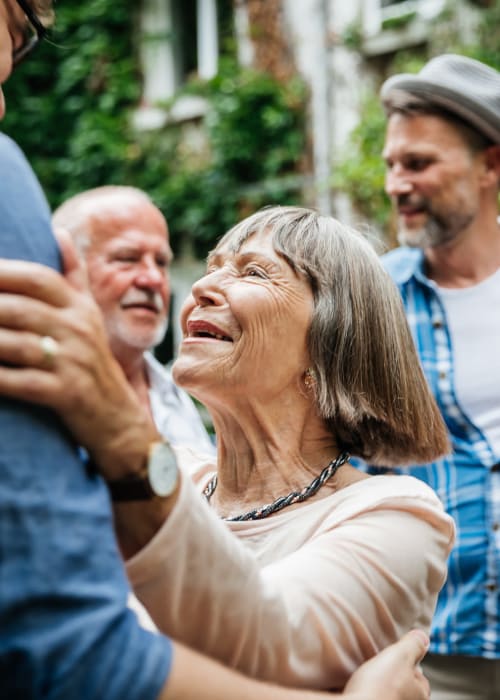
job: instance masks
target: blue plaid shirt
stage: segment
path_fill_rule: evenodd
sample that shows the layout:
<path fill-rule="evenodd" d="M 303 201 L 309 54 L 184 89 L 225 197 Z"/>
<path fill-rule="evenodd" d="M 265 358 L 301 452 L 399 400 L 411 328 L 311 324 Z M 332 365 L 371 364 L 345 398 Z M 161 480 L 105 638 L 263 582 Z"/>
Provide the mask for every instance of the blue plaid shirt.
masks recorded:
<path fill-rule="evenodd" d="M 417 249 L 399 248 L 382 257 L 383 264 L 400 289 L 409 323 L 425 373 L 449 430 L 453 450 L 450 456 L 427 465 L 412 468 L 411 473 L 431 486 L 438 494 L 457 526 L 457 544 L 451 555 L 447 581 L 439 597 L 431 637 L 431 651 L 438 654 L 459 654 L 492 658 L 500 658 L 500 474 L 499 455 L 495 455 L 485 435 L 473 424 L 459 404 L 455 393 L 452 343 L 444 309 L 433 282 L 426 277 L 423 270 L 423 252 Z"/>

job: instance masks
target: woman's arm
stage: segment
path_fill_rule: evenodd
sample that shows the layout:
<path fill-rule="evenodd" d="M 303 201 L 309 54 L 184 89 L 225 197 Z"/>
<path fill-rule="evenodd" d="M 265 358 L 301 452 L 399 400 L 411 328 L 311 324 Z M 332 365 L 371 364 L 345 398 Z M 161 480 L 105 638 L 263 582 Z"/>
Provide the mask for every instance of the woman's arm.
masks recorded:
<path fill-rule="evenodd" d="M 281 548 L 269 555 L 275 562 L 262 565 L 250 549 L 230 532 L 187 481 L 183 483 L 177 504 L 166 523 L 149 545 L 128 563 L 128 573 L 136 592 L 162 631 L 251 675 L 303 687 L 342 687 L 355 668 L 414 626 L 428 627 L 438 592 L 446 574 L 446 561 L 453 535 L 453 526 L 430 491 L 423 484 L 424 496 L 418 496 L 419 483 L 411 478 L 409 486 L 417 491 L 417 495 L 408 495 L 408 477 L 402 477 L 404 498 L 373 498 L 364 511 L 331 519 L 330 527 L 312 530 L 311 523 L 303 519 L 300 508 L 291 514 L 281 536 L 290 541 L 295 532 L 308 531 L 304 545 L 287 553 Z M 379 480 L 372 488 L 384 492 L 389 486 Z"/>
<path fill-rule="evenodd" d="M 352 677 L 343 693 L 325 693 L 279 687 L 244 677 L 178 644 L 174 644 L 174 654 L 170 676 L 158 700 L 236 700 L 327 700 L 340 697 L 346 700 L 427 700 L 430 696 L 428 682 L 419 670 L 418 665 L 427 649 L 428 641 L 424 635 L 417 631 L 411 631 L 399 642 L 389 647 L 376 657 L 363 665 Z"/>

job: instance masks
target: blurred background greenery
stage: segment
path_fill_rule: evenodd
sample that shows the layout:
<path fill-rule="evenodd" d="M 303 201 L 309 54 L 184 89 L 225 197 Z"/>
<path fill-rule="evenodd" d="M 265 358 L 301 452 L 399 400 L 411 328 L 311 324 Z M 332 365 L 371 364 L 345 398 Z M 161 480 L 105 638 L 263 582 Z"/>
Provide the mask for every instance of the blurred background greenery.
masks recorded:
<path fill-rule="evenodd" d="M 300 184 L 282 177 L 297 171 L 304 156 L 306 133 L 304 118 L 306 90 L 299 77 L 282 83 L 267 74 L 240 68 L 231 56 L 220 63 L 218 76 L 206 83 L 193 79 L 185 89 L 206 97 L 208 108 L 204 121 L 206 141 L 201 155 L 186 149 L 180 133 L 182 125 L 151 131 L 139 132 L 133 127 L 132 114 L 141 100 L 141 78 L 137 51 L 138 3 L 130 0 L 113 3 L 103 0 L 88 0 L 83 3 L 62 2 L 57 7 L 57 20 L 49 42 L 44 42 L 37 50 L 36 60 L 23 63 L 6 87 L 8 110 L 1 129 L 13 136 L 26 153 L 40 179 L 52 208 L 80 190 L 111 183 L 133 185 L 147 191 L 168 218 L 174 252 L 193 252 L 198 257 L 204 257 L 217 239 L 239 218 L 265 204 L 298 201 Z"/>
<path fill-rule="evenodd" d="M 138 131 L 133 124 L 133 113 L 141 103 L 142 78 L 138 53 L 139 2 L 130 0 L 112 3 L 107 0 L 87 0 L 81 3 L 65 1 L 57 4 L 57 21 L 50 38 L 37 49 L 36 60 L 24 62 L 6 86 L 8 110 L 2 128 L 13 136 L 27 154 L 53 207 L 69 196 L 84 189 L 110 183 L 132 184 L 147 191 L 168 218 L 175 253 L 203 258 L 220 235 L 243 216 L 266 204 L 307 202 L 304 184 L 311 169 L 311 135 L 308 130 L 309 93 L 299 74 L 278 78 L 270 73 L 238 66 L 233 36 L 228 32 L 224 54 L 216 77 L 204 82 L 193 76 L 182 89 L 185 93 L 203 96 L 209 107 L 201 118 L 204 141 L 193 148 L 186 147 L 183 123 L 170 123 L 163 128 Z M 331 180 L 332 192 L 345 192 L 356 214 L 387 233 L 390 229 L 390 205 L 383 191 L 384 165 L 380 157 L 385 122 L 374 87 L 362 100 L 359 123 L 352 132 L 342 156 L 336 161 Z M 446 51 L 462 52 L 500 68 L 500 0 L 483 3 L 481 21 L 472 42 L 464 43 L 452 2 L 433 25 L 426 43 L 411 50 L 397 51 L 384 62 L 382 73 L 416 71 L 430 56 Z M 359 26 L 354 24 L 337 40 L 352 51 L 361 51 Z"/>

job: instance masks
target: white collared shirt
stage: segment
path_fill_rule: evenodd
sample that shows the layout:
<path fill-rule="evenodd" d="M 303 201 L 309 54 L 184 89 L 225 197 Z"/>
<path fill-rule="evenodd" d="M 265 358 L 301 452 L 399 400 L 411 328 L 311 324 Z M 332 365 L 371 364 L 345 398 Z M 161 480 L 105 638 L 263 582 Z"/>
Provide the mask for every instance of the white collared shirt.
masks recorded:
<path fill-rule="evenodd" d="M 147 352 L 144 356 L 150 385 L 149 396 L 152 414 L 158 431 L 175 446 L 189 446 L 200 452 L 215 454 L 215 447 L 204 426 L 200 415 L 193 401 L 185 391 L 176 386 L 169 370 L 157 361 L 151 353 Z"/>

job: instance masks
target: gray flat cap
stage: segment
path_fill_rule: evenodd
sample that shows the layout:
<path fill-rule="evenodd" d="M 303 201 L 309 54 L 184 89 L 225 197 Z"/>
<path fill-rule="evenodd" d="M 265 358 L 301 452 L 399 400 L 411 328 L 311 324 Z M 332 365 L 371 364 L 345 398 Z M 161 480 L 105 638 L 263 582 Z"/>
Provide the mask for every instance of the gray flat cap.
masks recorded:
<path fill-rule="evenodd" d="M 453 54 L 444 54 L 430 60 L 417 74 L 397 74 L 386 80 L 382 86 L 380 94 L 382 102 L 386 103 L 394 91 L 405 91 L 419 97 L 456 115 L 485 135 L 495 143 L 500 145 L 500 73 L 491 67 L 471 58 Z"/>

